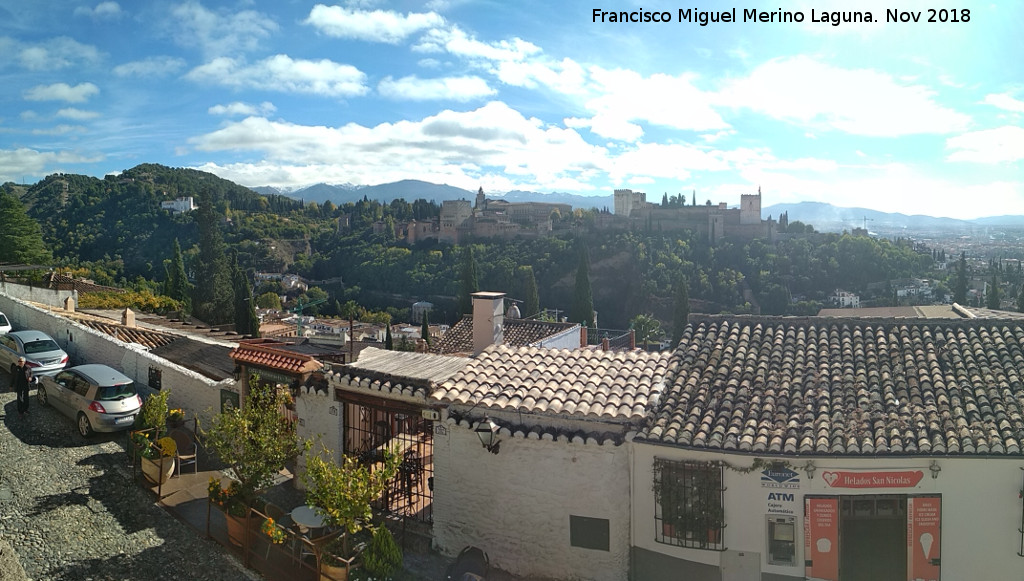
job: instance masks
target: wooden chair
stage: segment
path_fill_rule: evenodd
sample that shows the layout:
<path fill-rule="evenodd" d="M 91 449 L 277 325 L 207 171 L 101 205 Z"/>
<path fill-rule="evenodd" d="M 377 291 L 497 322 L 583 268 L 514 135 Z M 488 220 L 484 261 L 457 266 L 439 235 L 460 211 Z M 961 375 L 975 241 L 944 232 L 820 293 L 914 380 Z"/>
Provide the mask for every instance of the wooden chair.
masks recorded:
<path fill-rule="evenodd" d="M 169 435 L 174 441 L 176 445 L 176 463 L 175 470 L 179 476 L 182 465 L 192 465 L 194 473 L 198 472 L 198 445 L 188 432 L 179 428 L 170 431 Z"/>
<path fill-rule="evenodd" d="M 299 536 L 300 548 L 298 559 L 301 561 L 305 556 L 310 555 L 314 557 L 317 570 L 318 572 L 324 555 L 324 549 L 331 543 L 342 536 L 345 532 L 343 528 L 339 528 L 316 537 L 312 538 L 303 536 Z"/>

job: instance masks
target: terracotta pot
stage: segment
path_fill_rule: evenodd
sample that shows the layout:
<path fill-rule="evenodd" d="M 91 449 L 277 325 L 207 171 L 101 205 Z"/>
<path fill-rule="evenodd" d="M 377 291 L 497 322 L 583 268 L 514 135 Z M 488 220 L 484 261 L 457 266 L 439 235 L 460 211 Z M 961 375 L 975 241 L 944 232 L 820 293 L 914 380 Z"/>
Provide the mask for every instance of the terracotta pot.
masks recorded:
<path fill-rule="evenodd" d="M 153 484 L 163 484 L 170 478 L 173 473 L 175 465 L 175 458 L 164 456 L 156 459 L 151 459 L 144 457 L 140 457 L 142 472 L 146 479 Z"/>
<path fill-rule="evenodd" d="M 330 557 L 325 557 L 320 566 L 320 581 L 348 581 L 348 569 L 344 566 L 334 565 Z"/>

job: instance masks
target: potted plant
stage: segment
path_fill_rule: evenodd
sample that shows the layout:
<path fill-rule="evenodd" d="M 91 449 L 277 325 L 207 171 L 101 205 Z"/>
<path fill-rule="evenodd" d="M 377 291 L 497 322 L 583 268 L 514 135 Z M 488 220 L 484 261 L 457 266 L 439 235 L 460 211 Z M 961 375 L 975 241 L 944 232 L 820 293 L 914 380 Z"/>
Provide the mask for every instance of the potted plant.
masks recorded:
<path fill-rule="evenodd" d="M 225 508 L 229 527 L 233 526 L 231 519 L 240 513 L 244 516 L 248 508 L 255 506 L 260 491 L 272 483 L 274 478 L 287 464 L 309 448 L 310 443 L 296 435 L 295 424 L 282 418 L 280 411 L 284 402 L 280 391 L 259 383 L 255 376 L 250 379 L 249 394 L 241 408 L 230 408 L 213 417 L 210 429 L 204 432 L 207 446 L 220 460 L 230 474 L 231 481 L 227 488 L 223 488 L 219 479 L 210 479 L 210 501 Z M 223 498 L 218 490 L 230 492 Z M 241 521 L 233 524 L 241 527 Z"/>
<path fill-rule="evenodd" d="M 168 400 L 170 393 L 170 389 L 163 389 L 148 397 L 143 404 L 140 416 L 142 430 L 151 430 L 150 435 L 151 441 L 155 441 L 163 436 L 166 431 L 166 427 L 168 415 Z"/>
<path fill-rule="evenodd" d="M 345 533 L 338 542 L 327 547 L 321 563 L 322 579 L 343 579 L 355 556 L 350 548 L 349 537 L 365 529 L 374 529 L 371 503 L 382 495 L 388 484 L 396 475 L 402 458 L 390 450 L 385 451 L 382 462 L 369 465 L 360 462 L 356 457 L 344 455 L 341 466 L 330 459 L 334 455 L 326 448 L 321 454 L 310 457 L 307 461 L 306 470 L 302 477 L 307 486 L 306 503 L 317 508 L 326 525 L 343 528 Z"/>
<path fill-rule="evenodd" d="M 184 425 L 185 413 L 182 408 L 175 408 L 169 410 L 167 414 L 167 422 L 166 420 L 167 427 L 172 429 L 181 427 Z"/>
<path fill-rule="evenodd" d="M 146 479 L 153 484 L 163 484 L 172 476 L 175 465 L 176 442 L 170 437 L 163 437 L 153 442 L 143 433 L 137 432 L 133 434 L 133 440 L 138 451 L 140 458 L 142 472 Z"/>

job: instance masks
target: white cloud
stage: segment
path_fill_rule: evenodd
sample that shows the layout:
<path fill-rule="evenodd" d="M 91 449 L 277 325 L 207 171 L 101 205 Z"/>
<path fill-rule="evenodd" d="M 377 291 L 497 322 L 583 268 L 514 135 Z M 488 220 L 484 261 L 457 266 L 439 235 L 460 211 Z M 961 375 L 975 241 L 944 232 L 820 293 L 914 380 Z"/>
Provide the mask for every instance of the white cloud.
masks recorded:
<path fill-rule="evenodd" d="M 923 86 L 899 83 L 886 73 L 868 69 L 846 69 L 834 67 L 803 56 L 794 58 L 774 59 L 759 66 L 748 77 L 729 82 L 719 94 L 718 104 L 735 107 L 743 107 L 764 113 L 774 118 L 819 128 L 828 128 L 852 134 L 882 137 L 893 137 L 916 134 L 943 134 L 965 130 L 971 122 L 968 116 L 941 105 L 934 100 L 935 92 Z"/>
<path fill-rule="evenodd" d="M 25 92 L 24 99 L 32 101 L 63 101 L 71 103 L 79 103 L 87 101 L 89 98 L 99 93 L 99 89 L 93 84 L 88 82 L 79 84 L 73 87 L 65 83 L 59 83 L 48 85 L 39 85 Z"/>
<path fill-rule="evenodd" d="M 728 128 L 727 124 L 710 105 L 709 95 L 692 86 L 693 75 L 672 76 L 661 74 L 644 77 L 634 71 L 624 70 L 606 70 L 594 67 L 590 69 L 595 91 L 600 95 L 586 102 L 586 108 L 594 113 L 590 131 L 607 138 L 629 140 L 638 140 L 642 133 L 633 122 L 640 121 L 676 129 L 703 131 Z"/>
<path fill-rule="evenodd" d="M 1005 126 L 994 129 L 970 132 L 959 136 L 947 139 L 946 143 L 947 149 L 957 150 L 947 156 L 948 161 L 958 161 L 993 164 L 1024 160 L 1024 128 L 1017 126 Z"/>
<path fill-rule="evenodd" d="M 359 96 L 367 93 L 366 75 L 351 65 L 340 64 L 326 59 L 317 61 L 292 59 L 286 55 L 277 55 L 250 65 L 239 59 L 220 57 L 189 72 L 185 77 L 191 80 L 232 87 L 329 96 Z"/>
<path fill-rule="evenodd" d="M 86 16 L 97 20 L 110 19 L 118 19 L 124 14 L 119 4 L 113 1 L 105 1 L 98 4 L 93 8 L 85 6 L 81 6 L 75 9 L 74 14 L 77 16 Z"/>
<path fill-rule="evenodd" d="M 38 71 L 53 71 L 86 64 L 94 64 L 101 60 L 103 54 L 94 46 L 84 44 L 67 37 L 56 37 L 41 43 L 27 46 L 19 44 L 15 52 L 17 61 L 26 69 Z"/>
<path fill-rule="evenodd" d="M 206 55 L 213 56 L 229 55 L 257 49 L 261 40 L 267 38 L 280 28 L 273 20 L 261 13 L 250 10 L 230 14 L 214 12 L 204 7 L 199 2 L 187 2 L 174 7 L 171 12 L 176 21 L 170 25 L 175 39 L 182 46 L 200 48 Z"/>
<path fill-rule="evenodd" d="M 72 133 L 80 133 L 85 131 L 85 128 L 81 126 L 62 124 L 50 128 L 38 129 L 32 131 L 32 135 L 47 135 L 49 136 L 64 135 Z"/>
<path fill-rule="evenodd" d="M 1004 93 L 1002 94 L 990 94 L 986 96 L 982 103 L 996 107 L 1000 109 L 1017 113 L 1024 113 L 1024 102 L 1009 95 Z"/>
<path fill-rule="evenodd" d="M 57 111 L 56 116 L 80 121 L 92 119 L 99 117 L 100 113 L 93 111 L 88 111 L 70 107 L 64 108 Z"/>
<path fill-rule="evenodd" d="M 352 123 L 340 127 L 306 126 L 251 117 L 190 141 L 200 151 L 257 151 L 266 161 L 260 172 L 271 166 L 331 166 L 330 173 L 346 175 L 345 181 L 356 183 L 379 183 L 412 177 L 474 187 L 483 175 L 502 174 L 520 184 L 551 184 L 577 180 L 583 189 L 589 175 L 601 171 L 607 161 L 604 149 L 586 143 L 574 130 L 545 126 L 540 120 L 526 117 L 501 102 L 493 102 L 477 109 L 459 112 L 447 110 L 418 121 L 403 121 L 367 127 Z M 248 184 L 271 183 L 259 179 L 243 181 Z"/>
<path fill-rule="evenodd" d="M 396 80 L 389 76 L 379 82 L 378 91 L 384 97 L 403 100 L 451 100 L 463 102 L 496 94 L 496 90 L 488 86 L 485 80 L 479 77 L 473 76 L 448 77 L 444 78 L 422 79 L 415 76 L 407 76 Z"/>
<path fill-rule="evenodd" d="M 10 150 L 0 150 L 0 183 L 8 181 L 21 181 L 24 176 L 43 174 L 44 169 L 52 169 L 52 164 L 68 164 L 96 162 L 102 160 L 102 156 L 89 156 L 74 152 L 66 151 L 43 151 L 27 148 L 21 148 Z"/>
<path fill-rule="evenodd" d="M 397 12 L 380 10 L 366 11 L 319 4 L 314 6 L 304 23 L 313 26 L 326 35 L 340 38 L 397 44 L 409 36 L 423 30 L 444 25 L 444 19 L 435 12 L 402 14 Z"/>
<path fill-rule="evenodd" d="M 124 63 L 114 67 L 113 72 L 116 76 L 123 77 L 163 77 L 176 74 L 185 68 L 186 64 L 185 60 L 176 57 L 164 56 L 156 56 L 141 60 Z"/>
<path fill-rule="evenodd" d="M 276 111 L 276 107 L 270 102 L 264 102 L 258 105 L 240 102 L 235 102 L 224 105 L 216 105 L 208 109 L 208 113 L 213 115 L 234 116 L 265 116 L 271 114 Z"/>

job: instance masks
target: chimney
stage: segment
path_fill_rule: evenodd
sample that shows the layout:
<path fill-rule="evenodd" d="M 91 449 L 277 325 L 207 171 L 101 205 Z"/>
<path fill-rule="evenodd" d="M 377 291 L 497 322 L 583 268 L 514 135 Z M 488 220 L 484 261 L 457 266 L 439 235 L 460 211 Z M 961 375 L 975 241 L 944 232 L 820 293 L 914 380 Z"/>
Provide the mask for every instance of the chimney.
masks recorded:
<path fill-rule="evenodd" d="M 136 328 L 135 316 L 134 312 L 130 308 L 126 308 L 122 314 L 121 324 L 125 326 L 131 328 Z"/>
<path fill-rule="evenodd" d="M 505 293 L 493 292 L 477 292 L 472 294 L 473 308 L 473 340 L 474 354 L 478 354 L 490 345 L 503 345 L 503 324 L 504 320 L 503 305 Z"/>

